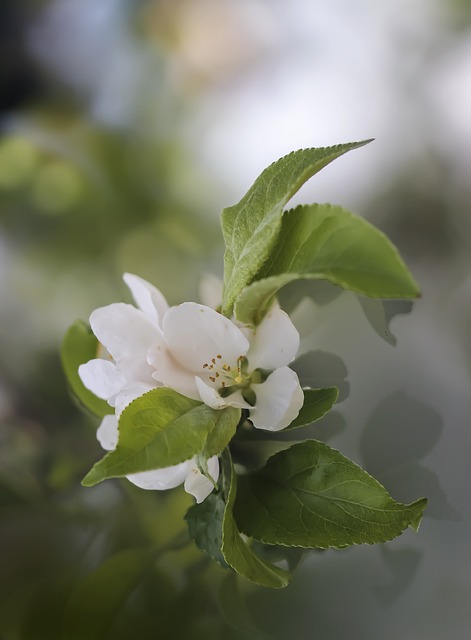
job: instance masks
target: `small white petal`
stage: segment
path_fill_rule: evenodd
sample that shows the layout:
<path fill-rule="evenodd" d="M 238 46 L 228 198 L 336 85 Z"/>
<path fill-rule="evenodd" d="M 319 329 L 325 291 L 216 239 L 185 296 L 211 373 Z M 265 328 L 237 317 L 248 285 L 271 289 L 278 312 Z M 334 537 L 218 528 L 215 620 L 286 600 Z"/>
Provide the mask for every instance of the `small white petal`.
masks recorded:
<path fill-rule="evenodd" d="M 156 382 L 153 384 L 138 383 L 126 386 L 122 389 L 119 392 L 116 396 L 114 404 L 117 417 L 119 417 L 125 408 L 134 400 L 156 387 L 160 385 Z"/>
<path fill-rule="evenodd" d="M 124 358 L 130 357 L 139 360 L 146 361 L 146 355 L 148 347 L 161 338 L 160 329 L 140 310 L 131 305 L 123 303 L 116 303 L 94 310 L 90 317 L 90 324 L 95 335 L 117 362 Z"/>
<path fill-rule="evenodd" d="M 278 431 L 288 426 L 297 416 L 304 402 L 304 395 L 296 373 L 288 367 L 281 367 L 273 372 L 264 383 L 251 385 L 256 395 L 256 405 L 250 412 L 250 418 L 256 428 L 272 431 Z"/>
<path fill-rule="evenodd" d="M 222 304 L 223 283 L 221 279 L 209 273 L 204 273 L 200 281 L 198 287 L 199 299 L 204 305 L 214 309 L 217 309 Z"/>
<path fill-rule="evenodd" d="M 184 484 L 185 491 L 195 497 L 197 503 L 201 503 L 212 491 L 214 486 L 209 479 L 200 472 L 194 460 L 188 461 L 188 474 Z M 210 475 L 216 483 L 219 476 L 219 462 L 217 456 L 214 456 L 207 461 L 207 467 Z"/>
<path fill-rule="evenodd" d="M 299 333 L 286 312 L 285 313 L 275 301 L 256 329 L 254 335 L 250 341 L 250 348 L 247 355 L 250 371 L 256 368 L 273 369 L 287 365 L 295 358 L 298 351 L 300 342 Z"/>
<path fill-rule="evenodd" d="M 200 398 L 203 403 L 216 410 L 221 409 L 227 406 L 226 400 L 220 396 L 216 389 L 209 386 L 200 378 L 196 376 L 195 381 L 199 394 Z"/>
<path fill-rule="evenodd" d="M 96 437 L 103 449 L 110 451 L 114 450 L 116 448 L 118 441 L 118 419 L 113 413 L 104 417 L 97 431 Z"/>
<path fill-rule="evenodd" d="M 163 316 L 169 307 L 165 298 L 157 288 L 140 277 L 129 273 L 125 273 L 122 278 L 130 290 L 137 305 L 147 316 L 153 320 L 160 326 Z"/>
<path fill-rule="evenodd" d="M 126 383 L 126 379 L 113 362 L 102 359 L 93 359 L 79 366 L 78 373 L 85 387 L 101 399 L 108 400 L 113 399 L 114 397 Z"/>
<path fill-rule="evenodd" d="M 162 490 L 171 489 L 183 483 L 187 475 L 187 461 L 176 465 L 155 470 L 146 471 L 128 475 L 127 479 L 140 488 L 148 490 Z"/>
<path fill-rule="evenodd" d="M 156 342 L 149 350 L 147 358 L 154 371 L 152 375 L 153 379 L 185 396 L 199 401 L 200 397 L 196 385 L 194 375 L 182 367 L 172 356 L 166 346 Z"/>
<path fill-rule="evenodd" d="M 185 369 L 198 373 L 203 372 L 203 365 L 218 355 L 222 355 L 222 361 L 233 366 L 237 361 L 238 357 L 246 354 L 249 347 L 249 342 L 237 326 L 227 318 L 210 308 L 196 303 L 187 302 L 172 308 L 165 314 L 163 322 L 163 332 L 166 343 L 173 356 Z"/>

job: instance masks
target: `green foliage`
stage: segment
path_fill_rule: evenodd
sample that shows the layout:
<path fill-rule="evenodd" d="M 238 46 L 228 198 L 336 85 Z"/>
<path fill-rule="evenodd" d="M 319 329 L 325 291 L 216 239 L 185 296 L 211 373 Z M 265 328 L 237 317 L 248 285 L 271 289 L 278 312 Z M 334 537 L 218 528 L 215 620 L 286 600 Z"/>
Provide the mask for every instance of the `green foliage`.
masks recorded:
<path fill-rule="evenodd" d="M 408 527 L 418 530 L 426 500 L 422 499 L 406 506 L 393 500 L 384 487 L 354 463 L 326 445 L 316 441 L 305 441 L 273 456 L 262 470 L 241 478 L 239 493 L 235 509 L 237 522 L 243 533 L 268 544 L 323 548 L 341 548 L 355 544 L 370 544 L 388 541 L 399 535 Z"/>
<path fill-rule="evenodd" d="M 92 359 L 97 357 L 98 341 L 87 324 L 80 320 L 76 320 L 70 327 L 66 333 L 62 342 L 61 355 L 62 365 L 71 389 L 80 402 L 97 416 L 102 417 L 114 411 L 106 401 L 98 398 L 83 385 L 78 373 L 78 369 L 80 365 Z"/>
<path fill-rule="evenodd" d="M 222 554 L 222 525 L 226 506 L 222 490 L 210 494 L 203 502 L 193 505 L 187 512 L 185 518 L 188 523 L 188 528 L 189 534 L 199 548 L 204 551 L 214 560 L 224 567 L 228 566 Z"/>
<path fill-rule="evenodd" d="M 116 449 L 110 452 L 92 468 L 83 481 L 84 486 L 92 486 L 108 478 L 125 476 L 129 474 L 175 465 L 191 458 L 203 450 L 209 435 L 223 423 L 222 432 L 227 434 L 236 427 L 241 411 L 230 408 L 220 411 L 216 411 L 201 403 L 181 395 L 168 388 L 159 388 L 150 391 L 133 401 L 123 412 L 119 421 L 119 439 Z M 210 449 L 215 451 L 224 436 L 211 438 Z"/>
<path fill-rule="evenodd" d="M 63 631 L 63 637 L 69 640 L 100 640 L 108 636 L 108 632 L 118 613 L 149 568 L 152 554 L 141 549 L 128 549 L 117 553 L 103 563 L 83 580 L 72 594 L 65 612 Z"/>
<path fill-rule="evenodd" d="M 291 576 L 288 572 L 259 558 L 251 549 L 247 542 L 242 538 L 233 515 L 233 509 L 237 491 L 236 477 L 229 452 L 226 450 L 222 457 L 222 465 L 226 506 L 222 526 L 222 551 L 227 564 L 233 568 L 236 572 L 254 583 L 265 587 L 282 588 L 288 586 Z"/>
<path fill-rule="evenodd" d="M 308 425 L 322 418 L 325 414 L 329 412 L 337 400 L 339 393 L 337 386 L 320 389 L 304 389 L 304 403 L 297 417 L 285 430 L 290 430 Z"/>
<path fill-rule="evenodd" d="M 245 288 L 238 297 L 235 308 L 236 317 L 242 322 L 257 323 L 263 316 L 274 294 L 285 285 L 300 278 L 325 279 L 338 286 L 374 298 L 412 298 L 418 296 L 419 290 L 394 246 L 385 235 L 363 219 L 340 207 L 328 204 L 301 206 L 283 213 L 281 231 L 266 263 L 256 277 L 256 281 Z"/>
<path fill-rule="evenodd" d="M 243 288 L 250 284 L 271 254 L 279 238 L 282 225 L 282 212 L 284 207 L 306 181 L 328 164 L 348 151 L 362 146 L 371 141 L 363 141 L 324 148 L 313 148 L 296 151 L 280 159 L 265 169 L 239 203 L 222 211 L 222 227 L 226 248 L 224 259 L 224 289 L 222 310 L 225 315 L 230 316 L 236 299 Z"/>

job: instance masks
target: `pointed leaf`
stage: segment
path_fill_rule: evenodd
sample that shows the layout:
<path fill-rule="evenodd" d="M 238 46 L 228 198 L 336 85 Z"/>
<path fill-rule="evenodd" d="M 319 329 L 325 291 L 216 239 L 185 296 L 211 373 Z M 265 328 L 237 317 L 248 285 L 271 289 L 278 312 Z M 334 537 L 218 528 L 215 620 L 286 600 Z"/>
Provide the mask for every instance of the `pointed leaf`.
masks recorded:
<path fill-rule="evenodd" d="M 61 360 L 63 368 L 70 386 L 74 394 L 83 405 L 100 418 L 114 411 L 106 401 L 96 397 L 92 392 L 85 388 L 79 376 L 78 371 L 79 366 L 88 361 L 97 357 L 97 351 L 99 344 L 97 339 L 89 327 L 85 322 L 78 320 L 70 326 L 63 339 L 61 350 Z"/>
<path fill-rule="evenodd" d="M 242 532 L 268 544 L 323 548 L 333 547 L 340 548 L 356 544 L 385 542 L 401 534 L 409 526 L 417 532 L 427 500 L 421 499 L 407 506 L 393 500 L 382 485 L 354 463 L 326 445 L 316 441 L 307 441 L 296 445 L 273 456 L 262 470 L 252 475 L 241 478 L 239 493 L 235 508 L 236 520 Z"/>
<path fill-rule="evenodd" d="M 150 391 L 133 401 L 123 412 L 119 421 L 119 438 L 117 447 L 96 464 L 81 483 L 87 486 L 92 486 L 105 479 L 175 465 L 191 458 L 203 450 L 208 436 L 217 425 L 221 417 L 220 413 L 201 403 L 183 396 L 168 388 L 159 388 Z"/>
<path fill-rule="evenodd" d="M 297 279 L 325 279 L 343 288 L 375 298 L 411 298 L 419 296 L 419 289 L 394 246 L 383 233 L 361 218 L 338 206 L 317 204 L 298 207 L 283 214 L 281 233 L 266 265 L 257 277 L 258 279 L 243 290 L 236 303 L 235 314 L 239 321 L 256 324 L 263 316 L 273 296 L 280 288 Z"/>
<path fill-rule="evenodd" d="M 235 433 L 241 417 L 241 411 L 232 407 L 228 407 L 222 410 L 218 410 L 215 417 L 216 421 L 214 428 L 209 434 L 206 442 L 204 451 L 207 458 L 220 454 L 228 445 Z"/>
<path fill-rule="evenodd" d="M 331 387 L 320 389 L 304 389 L 304 403 L 297 417 L 285 430 L 285 431 L 305 426 L 310 424 L 322 418 L 325 414 L 329 412 L 337 400 L 339 393 L 338 387 Z"/>
<path fill-rule="evenodd" d="M 259 585 L 272 588 L 282 588 L 287 586 L 291 577 L 288 572 L 257 557 L 241 536 L 233 516 L 233 507 L 236 495 L 236 479 L 229 451 L 226 449 L 222 457 L 222 466 L 226 498 L 226 507 L 222 527 L 222 552 L 226 562 L 238 573 L 247 579 Z"/>
<path fill-rule="evenodd" d="M 228 566 L 222 554 L 222 526 L 226 504 L 225 505 L 223 491 L 211 493 L 204 501 L 198 504 L 194 504 L 186 513 L 185 518 L 188 523 L 188 528 L 189 534 L 199 548 L 204 551 L 214 560 L 226 569 Z"/>
<path fill-rule="evenodd" d="M 367 144 L 370 140 L 322 148 L 315 148 L 300 150 L 283 157 L 265 169 L 239 203 L 222 211 L 222 227 L 226 248 L 224 259 L 224 278 L 223 313 L 230 317 L 235 299 L 243 288 L 251 282 L 271 253 L 280 233 L 282 209 L 306 181 L 332 161 L 347 152 Z"/>

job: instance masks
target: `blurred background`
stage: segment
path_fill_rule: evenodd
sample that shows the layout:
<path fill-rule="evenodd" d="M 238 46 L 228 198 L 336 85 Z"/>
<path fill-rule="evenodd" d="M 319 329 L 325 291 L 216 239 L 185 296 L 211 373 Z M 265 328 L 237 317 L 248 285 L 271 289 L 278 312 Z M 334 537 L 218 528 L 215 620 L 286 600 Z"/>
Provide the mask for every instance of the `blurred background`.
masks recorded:
<path fill-rule="evenodd" d="M 470 503 L 471 229 L 471 4 L 463 0 L 310 0 L 2 0 L 0 10 L 0 636 L 2 640 L 161 638 L 231 638 L 402 640 L 468 639 L 471 622 Z M 270 592 L 227 580 L 224 571 L 209 567 L 198 549 L 178 545 L 190 499 L 182 490 L 157 495 L 114 480 L 86 490 L 79 481 L 101 453 L 94 437 L 97 421 L 77 408 L 68 391 L 58 356 L 63 333 L 76 318 L 87 319 L 93 308 L 129 297 L 120 278 L 124 271 L 139 274 L 159 287 L 171 303 L 197 299 L 202 274 L 223 275 L 219 209 L 239 200 L 263 168 L 296 148 L 327 145 L 372 137 L 375 142 L 336 161 L 303 187 L 295 202 L 335 202 L 365 217 L 390 235 L 422 287 L 422 298 L 413 305 L 377 305 L 327 287 L 297 287 L 284 293 L 303 337 L 299 373 L 319 384 L 339 383 L 343 392 L 337 409 L 309 431 L 351 457 L 381 480 L 396 499 L 409 502 L 424 494 L 431 500 L 418 536 L 408 532 L 389 545 L 307 555 L 291 586 L 282 592 Z M 151 564 L 146 550 L 158 544 L 163 550 Z M 248 615 L 265 635 L 253 630 Z"/>

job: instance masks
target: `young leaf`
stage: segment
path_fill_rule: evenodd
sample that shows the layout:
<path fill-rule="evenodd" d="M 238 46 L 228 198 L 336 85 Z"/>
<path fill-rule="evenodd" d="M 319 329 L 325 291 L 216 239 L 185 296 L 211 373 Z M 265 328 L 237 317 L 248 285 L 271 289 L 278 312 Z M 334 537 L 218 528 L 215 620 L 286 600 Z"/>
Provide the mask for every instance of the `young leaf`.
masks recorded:
<path fill-rule="evenodd" d="M 61 360 L 63 368 L 70 386 L 74 394 L 83 405 L 100 418 L 114 411 L 106 401 L 96 397 L 92 392 L 85 388 L 78 374 L 78 369 L 80 365 L 92 359 L 97 357 L 98 341 L 87 324 L 82 321 L 78 320 L 70 326 L 63 339 L 61 350 Z"/>
<path fill-rule="evenodd" d="M 117 615 L 143 576 L 149 569 L 152 553 L 140 549 L 130 549 L 120 552 L 110 558 L 84 579 L 72 594 L 65 612 L 63 631 L 63 637 L 69 640 L 100 640 L 108 635 L 109 630 Z"/>
<path fill-rule="evenodd" d="M 319 389 L 304 389 L 304 403 L 298 415 L 295 419 L 285 430 L 285 431 L 305 426 L 310 424 L 322 418 L 333 406 L 337 400 L 339 393 L 337 386 Z"/>
<path fill-rule="evenodd" d="M 285 205 L 307 180 L 336 158 L 351 150 L 367 144 L 370 140 L 322 148 L 315 148 L 300 150 L 283 157 L 265 169 L 239 203 L 222 211 L 222 227 L 226 248 L 224 259 L 224 289 L 222 310 L 225 315 L 230 316 L 234 302 L 241 290 L 251 282 L 271 253 L 280 233 L 282 211 Z"/>
<path fill-rule="evenodd" d="M 124 476 L 133 473 L 166 467 L 180 463 L 191 458 L 203 450 L 208 436 L 221 420 L 221 413 L 195 400 L 187 398 L 168 388 L 159 388 L 150 391 L 133 401 L 123 412 L 119 421 L 119 438 L 117 447 L 96 464 L 81 483 L 85 486 L 92 486 L 107 478 Z M 233 414 L 234 420 L 238 420 L 239 410 L 228 408 L 223 410 Z"/>
<path fill-rule="evenodd" d="M 204 452 L 207 458 L 220 454 L 228 445 L 235 433 L 240 420 L 241 411 L 233 408 L 227 408 L 216 412 L 215 421 L 215 426 L 209 434 L 205 445 Z"/>
<path fill-rule="evenodd" d="M 297 207 L 283 214 L 281 232 L 268 260 L 255 281 L 243 290 L 236 302 L 235 315 L 242 322 L 257 323 L 263 316 L 274 294 L 282 287 L 292 281 L 304 278 L 325 279 L 338 286 L 374 298 L 411 298 L 419 296 L 419 289 L 394 246 L 383 233 L 361 218 L 338 206 L 317 204 Z"/>
<path fill-rule="evenodd" d="M 261 586 L 273 588 L 282 588 L 287 586 L 291 577 L 288 572 L 269 563 L 256 556 L 241 536 L 233 516 L 233 507 L 236 495 L 236 478 L 229 452 L 226 448 L 221 460 L 222 464 L 223 480 L 226 498 L 226 506 L 222 526 L 222 552 L 226 562 L 238 573 L 247 579 Z"/>
<path fill-rule="evenodd" d="M 223 491 L 211 493 L 204 501 L 198 504 L 194 504 L 186 513 L 185 518 L 188 523 L 189 534 L 199 548 L 204 551 L 214 560 L 227 569 L 227 565 L 222 554 L 222 525 L 226 506 L 225 504 Z"/>
<path fill-rule="evenodd" d="M 355 544 L 384 542 L 400 535 L 408 526 L 417 532 L 427 500 L 421 499 L 407 506 L 393 500 L 382 485 L 354 463 L 326 445 L 316 441 L 305 441 L 273 456 L 262 470 L 250 476 L 242 477 L 235 512 L 237 522 L 242 532 L 265 543 L 293 546 L 324 548 L 341 548 Z"/>

